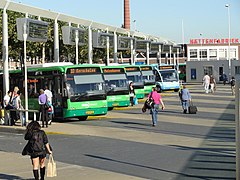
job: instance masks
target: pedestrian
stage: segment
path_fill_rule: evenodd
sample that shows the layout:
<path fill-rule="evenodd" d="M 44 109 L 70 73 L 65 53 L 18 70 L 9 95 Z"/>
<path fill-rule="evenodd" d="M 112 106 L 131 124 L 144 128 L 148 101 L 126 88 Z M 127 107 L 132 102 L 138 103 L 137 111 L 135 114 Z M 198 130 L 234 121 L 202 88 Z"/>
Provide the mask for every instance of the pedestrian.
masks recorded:
<path fill-rule="evenodd" d="M 208 74 L 207 72 L 203 78 L 203 82 L 205 93 L 208 93 L 209 91 L 210 82 L 210 78 Z"/>
<path fill-rule="evenodd" d="M 47 100 L 47 96 L 48 95 L 44 94 L 44 90 L 42 89 L 40 89 L 40 94 L 38 99 L 40 107 L 39 111 L 40 113 L 40 118 L 42 122 L 42 126 L 43 128 L 45 123 L 47 128 L 48 126 L 48 109 L 46 107 Z"/>
<path fill-rule="evenodd" d="M 45 87 L 44 94 L 48 95 L 47 96 L 47 99 L 50 104 L 52 104 L 52 97 L 53 97 L 52 93 L 49 89 L 47 85 Z"/>
<path fill-rule="evenodd" d="M 230 81 L 231 88 L 232 94 L 233 95 L 235 95 L 235 81 L 236 81 L 234 76 L 233 75 Z"/>
<path fill-rule="evenodd" d="M 162 109 L 163 111 L 165 108 L 165 106 L 162 99 L 160 94 L 156 92 L 158 91 L 157 90 L 156 87 L 152 87 L 152 91 L 153 92 L 149 93 L 148 98 L 152 98 L 154 102 L 150 110 L 150 113 L 152 117 L 152 125 L 153 127 L 157 125 L 158 118 L 157 117 L 159 106 L 161 103 Z"/>
<path fill-rule="evenodd" d="M 216 81 L 213 75 L 210 75 L 210 83 L 211 89 L 211 93 L 214 93 L 216 89 Z"/>
<path fill-rule="evenodd" d="M 191 96 L 189 90 L 187 89 L 185 84 L 184 83 L 183 88 L 180 92 L 180 94 L 179 94 L 183 110 L 183 113 L 186 114 L 189 106 L 189 104 L 191 101 Z"/>
<path fill-rule="evenodd" d="M 11 90 L 10 92 L 9 90 L 6 95 L 5 94 L 3 103 L 4 111 L 4 117 L 5 123 L 4 121 L 5 125 L 11 125 L 10 122 L 10 114 L 9 109 L 5 108 L 8 106 L 11 108 L 12 106 L 9 104 L 11 100 L 12 94 Z"/>
<path fill-rule="evenodd" d="M 225 85 L 228 79 L 226 74 L 224 72 L 222 76 L 223 84 Z"/>
<path fill-rule="evenodd" d="M 129 87 L 130 99 L 130 103 L 132 107 L 134 104 L 133 100 L 135 96 L 135 91 L 133 86 L 133 82 L 130 82 Z"/>
<path fill-rule="evenodd" d="M 39 165 L 40 167 L 40 174 L 41 180 L 44 180 L 45 172 L 45 166 L 46 154 L 52 154 L 52 151 L 50 146 L 48 142 L 48 138 L 46 134 L 41 128 L 40 124 L 36 121 L 31 121 L 27 126 L 25 135 L 24 139 L 29 141 L 23 150 L 22 155 L 30 155 L 30 156 L 32 163 L 33 169 L 33 173 L 35 180 L 39 180 Z"/>

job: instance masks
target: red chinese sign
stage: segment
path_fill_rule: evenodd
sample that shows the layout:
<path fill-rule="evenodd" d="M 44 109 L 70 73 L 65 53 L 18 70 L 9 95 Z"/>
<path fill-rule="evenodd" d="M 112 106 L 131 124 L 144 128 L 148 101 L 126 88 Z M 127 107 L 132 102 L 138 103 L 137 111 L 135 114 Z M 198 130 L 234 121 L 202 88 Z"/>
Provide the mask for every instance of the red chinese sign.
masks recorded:
<path fill-rule="evenodd" d="M 204 39 L 190 39 L 190 44 L 227 44 L 229 43 L 229 39 L 228 38 L 216 39 L 206 39 L 202 38 Z M 230 38 L 230 43 L 238 43 L 240 42 L 238 38 Z"/>

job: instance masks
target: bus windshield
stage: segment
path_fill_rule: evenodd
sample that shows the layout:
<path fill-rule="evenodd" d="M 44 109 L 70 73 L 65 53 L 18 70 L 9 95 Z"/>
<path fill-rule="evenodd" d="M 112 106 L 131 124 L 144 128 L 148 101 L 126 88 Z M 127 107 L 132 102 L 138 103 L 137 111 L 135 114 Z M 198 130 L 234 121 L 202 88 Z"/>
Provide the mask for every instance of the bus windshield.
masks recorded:
<path fill-rule="evenodd" d="M 109 89 L 117 89 L 121 88 L 121 89 L 125 88 L 123 89 L 128 89 L 127 81 L 126 76 L 125 74 L 107 74 L 105 75 L 104 76 L 105 81 L 106 85 L 106 88 Z"/>
<path fill-rule="evenodd" d="M 128 72 L 127 74 L 128 80 L 133 82 L 134 83 L 141 83 L 142 81 L 142 77 L 140 73 L 141 72 Z"/>
<path fill-rule="evenodd" d="M 97 100 L 93 97 L 95 96 L 98 99 L 96 96 L 99 95 L 104 95 L 105 93 L 105 87 L 103 77 L 101 74 L 85 75 L 77 75 L 67 74 L 67 78 L 66 85 L 68 93 L 70 97 L 75 97 L 82 100 L 86 100 L 86 96 L 88 100 L 91 95 L 91 100 Z M 76 100 L 75 98 L 71 98 L 71 101 L 75 101 Z"/>
<path fill-rule="evenodd" d="M 160 71 L 162 78 L 163 82 L 171 82 L 178 81 L 178 76 L 176 70 L 163 70 L 161 71 L 160 69 Z"/>

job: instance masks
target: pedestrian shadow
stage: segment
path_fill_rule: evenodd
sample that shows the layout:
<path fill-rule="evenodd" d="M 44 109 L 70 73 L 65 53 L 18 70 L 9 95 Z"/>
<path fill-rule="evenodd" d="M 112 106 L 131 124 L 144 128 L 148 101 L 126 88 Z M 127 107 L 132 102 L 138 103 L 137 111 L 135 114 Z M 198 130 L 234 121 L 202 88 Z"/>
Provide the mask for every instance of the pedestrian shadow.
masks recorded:
<path fill-rule="evenodd" d="M 235 160 L 236 156 L 235 151 L 236 151 L 235 140 L 235 119 L 231 116 L 227 118 L 225 113 L 223 113 L 224 121 L 222 117 L 219 117 L 219 119 L 206 136 L 202 144 L 198 147 L 188 147 L 184 146 L 168 145 L 180 150 L 186 151 L 193 152 L 193 154 L 186 165 L 181 171 L 181 173 L 176 178 L 176 180 L 194 180 L 197 178 L 191 178 L 185 175 L 202 175 L 202 179 L 222 179 L 231 180 L 236 179 L 236 164 Z M 227 110 L 230 107 L 226 107 Z"/>
<path fill-rule="evenodd" d="M 148 124 L 144 123 L 135 122 L 123 121 L 113 121 L 111 120 L 110 122 L 118 124 L 129 125 L 137 125 L 146 126 L 150 126 L 148 122 Z"/>
<path fill-rule="evenodd" d="M 0 179 L 5 180 L 28 180 L 26 179 L 24 177 L 24 179 L 18 176 L 6 174 L 0 173 Z M 29 180 L 31 179 L 27 179 Z"/>

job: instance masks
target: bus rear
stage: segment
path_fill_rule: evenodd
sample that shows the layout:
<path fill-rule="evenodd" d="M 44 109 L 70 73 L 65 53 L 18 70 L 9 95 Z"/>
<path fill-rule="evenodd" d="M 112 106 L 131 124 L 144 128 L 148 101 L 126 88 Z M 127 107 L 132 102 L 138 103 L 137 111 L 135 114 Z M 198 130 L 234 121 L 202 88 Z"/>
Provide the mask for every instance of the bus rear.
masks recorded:
<path fill-rule="evenodd" d="M 142 74 L 141 73 L 140 68 L 139 66 L 129 65 L 130 66 L 125 66 L 126 74 L 127 74 L 127 78 L 129 82 L 133 82 L 133 87 L 137 98 L 139 99 L 143 99 L 144 97 L 144 83 L 142 78 Z"/>
<path fill-rule="evenodd" d="M 152 90 L 152 87 L 155 87 L 156 82 L 155 81 L 155 76 L 153 71 L 153 67 L 149 65 L 141 65 L 140 67 L 144 83 L 144 92 L 145 94 L 149 94 Z"/>
<path fill-rule="evenodd" d="M 125 107 L 130 105 L 130 100 L 129 91 L 126 73 L 125 74 L 125 70 L 123 67 L 111 66 L 101 66 L 104 76 L 105 83 L 107 94 L 107 99 L 108 109 L 110 110 L 114 108 L 115 107 Z"/>
<path fill-rule="evenodd" d="M 68 95 L 67 102 L 64 109 L 63 114 L 65 118 L 74 117 L 85 120 L 88 116 L 99 115 L 103 115 L 107 113 L 107 104 L 105 86 L 102 72 L 100 67 L 96 66 L 75 65 L 75 66 L 67 67 L 66 72 L 66 84 L 65 82 L 66 90 Z"/>

